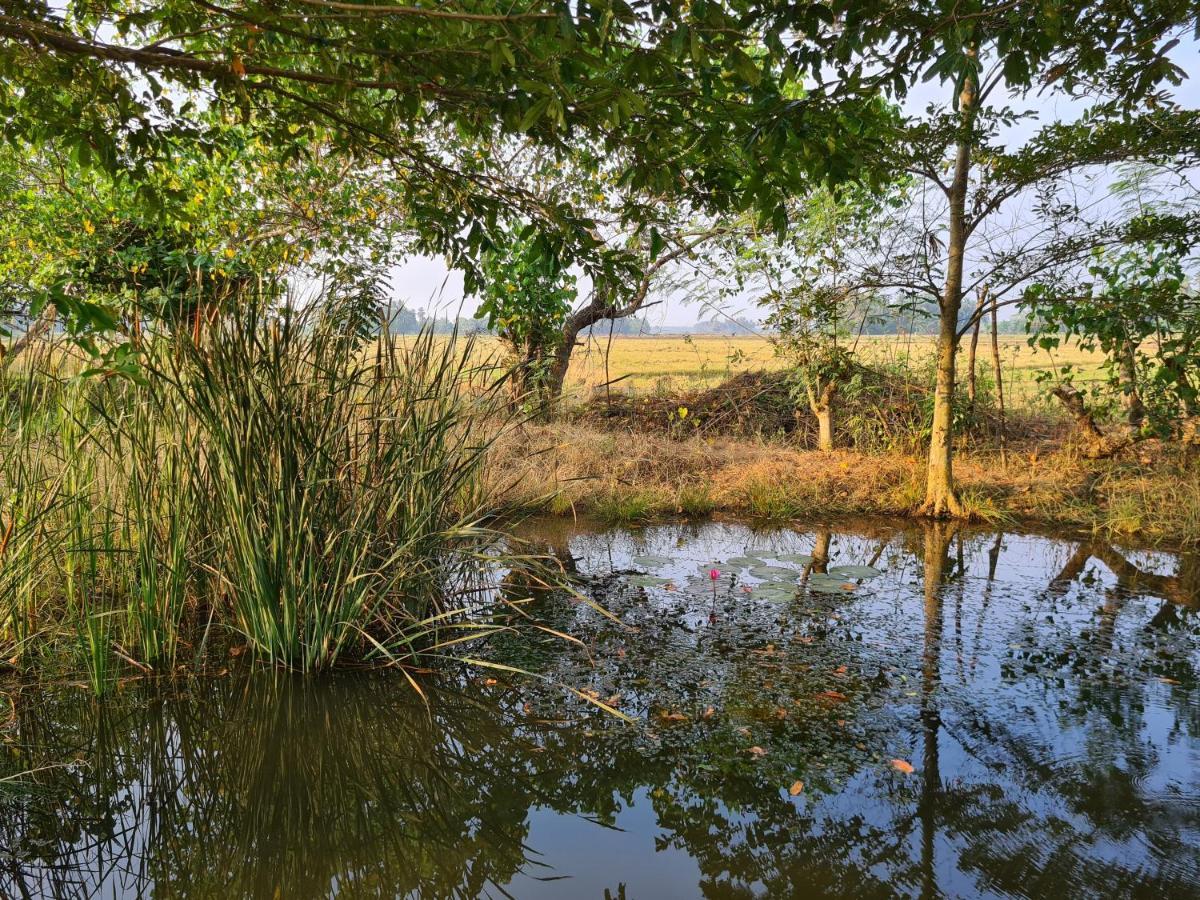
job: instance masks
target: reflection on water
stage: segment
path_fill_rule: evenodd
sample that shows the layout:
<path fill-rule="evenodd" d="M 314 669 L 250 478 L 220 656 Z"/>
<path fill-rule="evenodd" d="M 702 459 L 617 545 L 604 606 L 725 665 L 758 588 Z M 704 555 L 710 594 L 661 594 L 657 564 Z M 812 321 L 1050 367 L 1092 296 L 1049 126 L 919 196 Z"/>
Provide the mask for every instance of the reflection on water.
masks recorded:
<path fill-rule="evenodd" d="M 166 689 L 132 686 L 100 706 L 78 690 L 15 691 L 0 761 L 0 784 L 0 896 L 358 897 L 583 897 L 1200 896 L 1200 559 L 932 524 L 762 532 L 721 524 L 598 533 L 551 523 L 533 534 L 621 624 L 566 596 L 548 595 L 536 601 L 546 623 L 581 637 L 584 647 L 512 638 L 490 647 L 496 661 L 535 668 L 613 704 L 637 721 L 631 727 L 550 686 L 473 677 L 444 677 L 426 705 L 397 678 L 374 675 L 307 681 L 265 672 Z"/>

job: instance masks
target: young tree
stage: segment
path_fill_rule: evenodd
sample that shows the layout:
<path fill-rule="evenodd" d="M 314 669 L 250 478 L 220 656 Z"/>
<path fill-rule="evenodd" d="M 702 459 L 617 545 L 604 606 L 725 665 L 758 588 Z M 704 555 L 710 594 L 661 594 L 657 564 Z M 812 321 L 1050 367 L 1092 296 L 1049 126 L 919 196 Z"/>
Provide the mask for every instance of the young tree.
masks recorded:
<path fill-rule="evenodd" d="M 499 335 L 515 358 L 513 385 L 517 399 L 542 411 L 551 398 L 550 373 L 563 338 L 562 328 L 576 295 L 576 278 L 536 236 L 513 232 L 507 244 L 487 254 L 483 263 L 483 292 L 476 316 L 486 320 L 488 328 Z"/>
<path fill-rule="evenodd" d="M 1133 440 L 1139 431 L 1158 434 L 1181 433 L 1187 420 L 1200 414 L 1200 301 L 1195 286 L 1188 281 L 1186 248 L 1147 243 L 1116 250 L 1095 252 L 1081 284 L 1039 284 L 1026 294 L 1026 302 L 1038 315 L 1039 328 L 1033 338 L 1044 348 L 1057 348 L 1064 339 L 1077 341 L 1083 349 L 1102 351 L 1108 388 L 1119 401 L 1124 413 L 1125 433 L 1115 440 L 1099 431 L 1072 380 L 1072 371 L 1061 371 L 1054 393 L 1062 399 L 1090 439 L 1089 456 L 1108 455 Z"/>

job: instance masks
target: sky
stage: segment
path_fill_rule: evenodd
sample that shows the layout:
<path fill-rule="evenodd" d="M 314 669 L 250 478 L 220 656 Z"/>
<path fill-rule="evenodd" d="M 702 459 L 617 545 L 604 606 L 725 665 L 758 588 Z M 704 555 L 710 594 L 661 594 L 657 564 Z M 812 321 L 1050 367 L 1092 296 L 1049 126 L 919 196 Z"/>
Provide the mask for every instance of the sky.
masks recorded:
<path fill-rule="evenodd" d="M 434 313 L 440 318 L 473 315 L 477 305 L 476 299 L 464 297 L 462 274 L 448 268 L 442 259 L 414 255 L 389 272 L 394 298 L 409 308 Z M 1032 109 L 1038 118 L 1018 121 L 1000 136 L 1010 146 L 1018 146 L 1044 124 L 1055 120 L 1072 121 L 1086 110 L 1088 102 L 1052 94 L 1044 97 L 1010 97 L 1009 104 L 1019 110 Z M 680 296 L 655 297 L 662 302 L 642 315 L 654 326 L 679 326 L 726 315 L 760 318 L 751 298 L 735 301 L 720 313 Z M 1200 107 L 1200 43 L 1190 37 L 1183 39 L 1170 56 L 1190 76 L 1173 92 L 1177 102 L 1190 109 Z M 909 115 L 920 113 L 931 102 L 945 102 L 946 86 L 931 82 L 918 84 L 904 101 L 903 110 Z M 581 299 L 590 286 L 587 280 L 580 278 Z"/>

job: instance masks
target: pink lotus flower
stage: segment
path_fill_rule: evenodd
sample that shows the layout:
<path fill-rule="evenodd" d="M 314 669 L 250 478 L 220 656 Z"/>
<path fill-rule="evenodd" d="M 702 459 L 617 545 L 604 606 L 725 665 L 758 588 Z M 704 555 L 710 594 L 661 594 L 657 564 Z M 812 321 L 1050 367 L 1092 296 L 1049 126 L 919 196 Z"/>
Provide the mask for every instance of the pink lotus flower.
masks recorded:
<path fill-rule="evenodd" d="M 716 581 L 720 576 L 720 571 L 714 568 L 709 571 L 709 576 L 712 581 Z"/>

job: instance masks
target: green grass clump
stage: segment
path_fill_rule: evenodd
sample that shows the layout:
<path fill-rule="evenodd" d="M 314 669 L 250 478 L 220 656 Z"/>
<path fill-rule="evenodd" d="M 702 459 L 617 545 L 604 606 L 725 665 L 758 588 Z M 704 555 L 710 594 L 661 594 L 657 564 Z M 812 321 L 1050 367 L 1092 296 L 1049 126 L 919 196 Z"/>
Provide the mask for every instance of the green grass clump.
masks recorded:
<path fill-rule="evenodd" d="M 401 344 L 389 336 L 367 342 L 346 330 L 330 308 L 277 316 L 252 305 L 196 340 L 189 333 L 145 338 L 137 380 L 52 375 L 35 369 L 3 376 L 0 428 L 0 653 L 29 667 L 64 658 L 78 659 L 98 694 L 112 681 L 117 656 L 143 669 L 173 671 L 187 648 L 198 661 L 213 633 L 247 644 L 258 658 L 303 671 L 323 670 L 346 660 L 396 662 L 498 629 L 482 601 L 487 572 L 519 557 L 503 558 L 482 476 L 490 444 L 509 421 L 502 375 L 478 363 L 472 342 L 424 335 Z"/>

